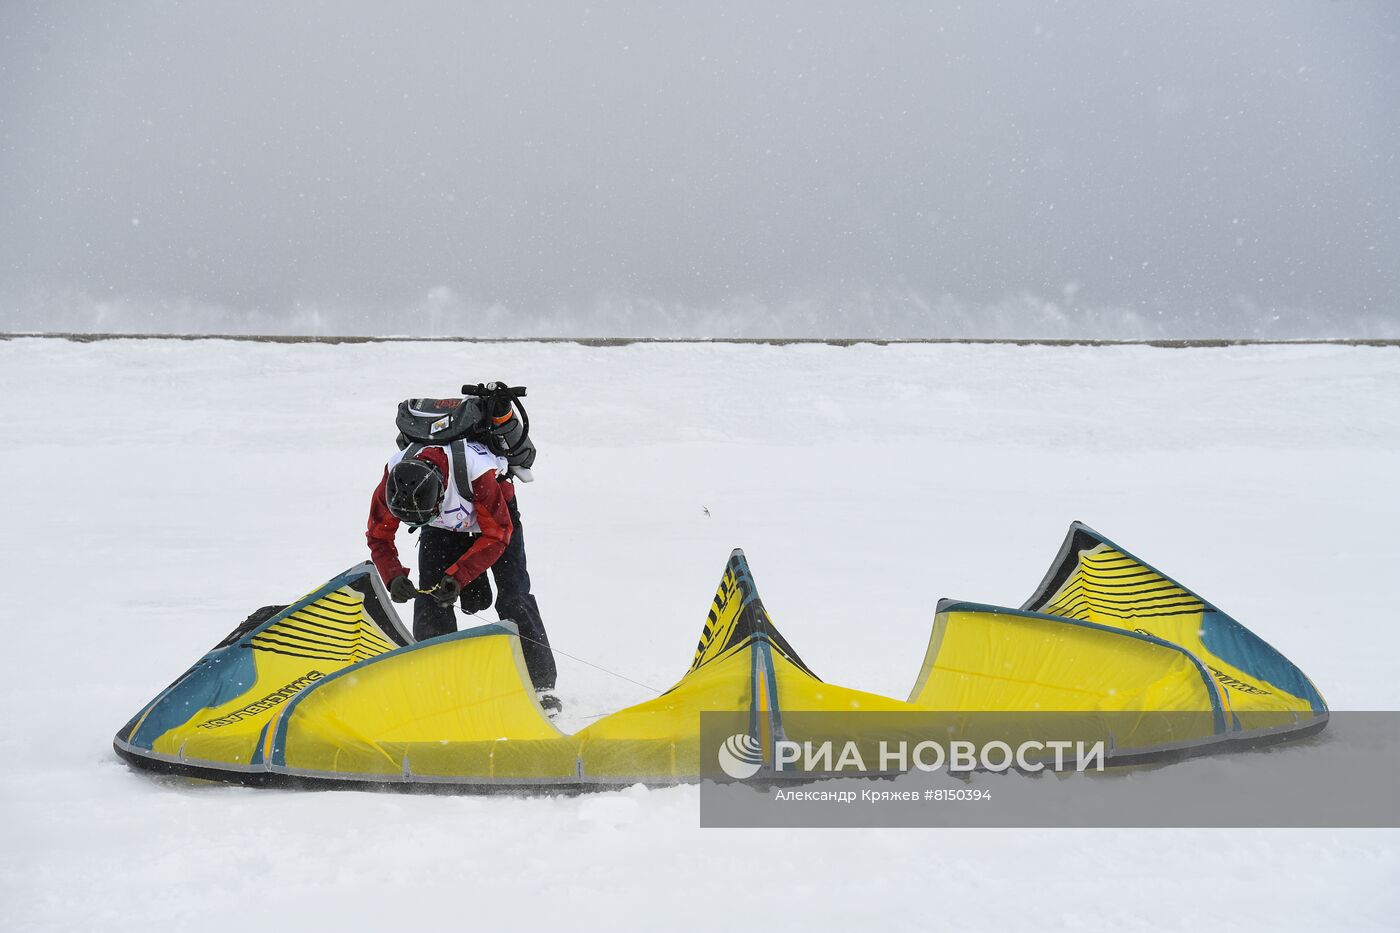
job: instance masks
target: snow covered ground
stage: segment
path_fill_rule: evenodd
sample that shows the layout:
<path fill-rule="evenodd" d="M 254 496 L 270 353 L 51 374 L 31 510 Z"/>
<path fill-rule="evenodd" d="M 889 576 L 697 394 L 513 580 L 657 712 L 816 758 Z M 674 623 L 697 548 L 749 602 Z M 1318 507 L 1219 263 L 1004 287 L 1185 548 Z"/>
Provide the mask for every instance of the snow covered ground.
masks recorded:
<path fill-rule="evenodd" d="M 660 689 L 683 673 L 729 549 L 744 547 L 769 611 L 815 672 L 837 683 L 903 697 L 914 680 L 940 595 L 1017 606 L 1041 579 L 1071 519 L 1082 519 L 1212 599 L 1298 662 L 1336 709 L 1397 709 L 1394 573 L 1400 562 L 1400 349 L 1308 346 L 1195 350 L 974 346 L 835 347 L 380 344 L 335 346 L 159 341 L 79 343 L 31 339 L 0 342 L 0 482 L 5 490 L 0 562 L 5 598 L 0 697 L 11 718 L 0 739 L 0 927 L 6 930 L 465 929 L 1266 929 L 1395 929 L 1400 832 L 1389 830 L 700 831 L 695 787 L 528 799 L 282 792 L 161 782 L 128 770 L 109 749 L 115 728 L 256 606 L 288 601 L 362 557 L 367 499 L 392 444 L 394 403 L 408 395 L 449 394 L 465 379 L 527 383 L 540 462 L 522 497 L 535 589 L 557 648 Z M 650 694 L 644 687 L 560 657 L 568 729 Z"/>

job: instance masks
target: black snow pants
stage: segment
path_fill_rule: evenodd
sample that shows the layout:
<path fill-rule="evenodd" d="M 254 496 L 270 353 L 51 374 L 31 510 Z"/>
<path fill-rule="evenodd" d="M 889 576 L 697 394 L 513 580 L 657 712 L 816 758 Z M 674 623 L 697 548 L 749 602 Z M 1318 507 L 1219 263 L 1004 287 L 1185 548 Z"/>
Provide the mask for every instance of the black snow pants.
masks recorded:
<path fill-rule="evenodd" d="M 556 681 L 556 665 L 535 598 L 530 592 L 530 580 L 527 567 L 523 529 L 517 504 L 512 499 L 509 509 L 514 529 L 510 542 L 491 569 L 496 586 L 495 607 L 499 618 L 514 620 L 520 633 L 522 652 L 535 689 L 552 689 Z M 426 525 L 419 532 L 419 588 L 429 589 L 442 579 L 446 571 L 479 539 L 479 535 L 451 531 Z M 419 595 L 414 601 L 413 634 L 417 641 L 457 631 L 455 606 L 441 606 L 428 595 Z"/>

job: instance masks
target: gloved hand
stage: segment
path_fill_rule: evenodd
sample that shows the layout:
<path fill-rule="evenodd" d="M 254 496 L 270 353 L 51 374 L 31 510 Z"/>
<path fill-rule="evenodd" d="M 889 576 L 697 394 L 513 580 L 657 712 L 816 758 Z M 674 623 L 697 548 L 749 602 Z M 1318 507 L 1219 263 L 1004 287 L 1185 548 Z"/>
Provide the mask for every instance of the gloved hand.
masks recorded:
<path fill-rule="evenodd" d="M 418 593 L 408 574 L 403 574 L 390 581 L 388 588 L 393 601 L 399 603 L 407 602 L 415 598 Z"/>
<path fill-rule="evenodd" d="M 491 607 L 493 600 L 493 595 L 487 573 L 483 572 L 462 589 L 461 598 L 461 605 L 465 612 L 472 613 L 480 612 Z"/>
<path fill-rule="evenodd" d="M 453 576 L 445 575 L 439 583 L 433 587 L 429 594 L 440 606 L 451 606 L 456 600 L 461 592 L 462 586 Z"/>

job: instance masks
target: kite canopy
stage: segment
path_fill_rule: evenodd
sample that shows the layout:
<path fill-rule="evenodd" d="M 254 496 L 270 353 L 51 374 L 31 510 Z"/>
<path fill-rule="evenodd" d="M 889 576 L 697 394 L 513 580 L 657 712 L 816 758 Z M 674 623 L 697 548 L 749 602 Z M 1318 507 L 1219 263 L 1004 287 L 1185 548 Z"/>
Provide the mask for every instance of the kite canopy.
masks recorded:
<path fill-rule="evenodd" d="M 1301 670 L 1257 635 L 1191 591 L 1080 522 L 1074 522 L 1043 583 L 1022 607 L 1172 644 L 1190 654 L 1213 678 L 1233 732 L 1282 726 L 1296 720 L 1303 723 L 1326 715 L 1327 707 L 1318 691 Z"/>
<path fill-rule="evenodd" d="M 267 724 L 286 703 L 334 674 L 411 642 L 377 577 L 367 563 L 337 576 L 291 606 L 259 609 L 153 700 L 116 735 L 116 750 L 140 765 L 187 765 L 211 768 L 219 778 L 264 771 L 263 748 Z"/>
<path fill-rule="evenodd" d="M 1197 747 L 1248 736 L 1300 733 L 1322 727 L 1327 709 L 1308 679 L 1279 653 L 1210 604 L 1077 522 L 1041 587 L 1021 610 L 945 600 L 939 603 L 924 663 L 907 702 L 825 683 L 813 673 L 772 623 L 741 550 L 731 553 L 688 671 L 659 697 L 605 716 L 572 737 L 559 731 L 536 702 L 514 624 L 504 621 L 413 644 L 369 562 L 349 569 L 291 606 L 260 609 L 131 719 L 115 738 L 116 752 L 139 767 L 244 783 L 331 786 L 574 787 L 691 781 L 701 778 L 701 712 L 729 713 L 750 739 L 754 754 L 771 763 L 774 740 L 820 740 L 821 721 L 805 714 L 851 712 L 940 714 L 940 732 L 972 737 L 987 726 L 983 713 L 1076 713 L 1090 718 L 1124 757 Z"/>
<path fill-rule="evenodd" d="M 950 711 L 1075 713 L 1082 728 L 1089 713 L 1099 717 L 1088 726 L 1099 731 L 1122 758 L 1316 731 L 1326 723 L 1327 707 L 1309 679 L 1284 656 L 1223 612 L 1084 524 L 1075 521 L 1041 585 L 1019 610 L 943 599 L 939 602 L 925 660 L 909 700 L 921 708 Z"/>
<path fill-rule="evenodd" d="M 753 742 L 768 745 L 776 735 L 802 740 L 783 724 L 783 711 L 918 711 L 915 707 L 893 699 L 824 683 L 807 667 L 775 627 L 758 594 L 742 550 L 731 555 L 704 626 L 690 669 L 674 687 L 655 699 L 625 709 L 597 721 L 577 734 L 580 778 L 597 782 L 673 782 L 700 777 L 700 713 L 708 711 L 742 714 Z"/>

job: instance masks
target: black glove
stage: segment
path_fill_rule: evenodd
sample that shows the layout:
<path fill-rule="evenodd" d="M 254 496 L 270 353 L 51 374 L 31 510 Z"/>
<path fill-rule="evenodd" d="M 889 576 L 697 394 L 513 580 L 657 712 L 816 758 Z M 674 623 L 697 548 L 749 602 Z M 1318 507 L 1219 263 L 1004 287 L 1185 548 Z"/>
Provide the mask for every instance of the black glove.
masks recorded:
<path fill-rule="evenodd" d="M 493 600 L 493 595 L 487 573 L 483 572 L 462 589 L 461 598 L 461 603 L 463 610 L 469 613 L 481 612 L 491 607 Z"/>
<path fill-rule="evenodd" d="M 449 607 L 455 602 L 462 590 L 461 584 L 453 577 L 446 574 L 439 583 L 428 593 L 440 606 Z"/>
<path fill-rule="evenodd" d="M 393 601 L 400 603 L 408 602 L 416 597 L 417 591 L 408 574 L 403 574 L 390 581 L 388 589 Z"/>

